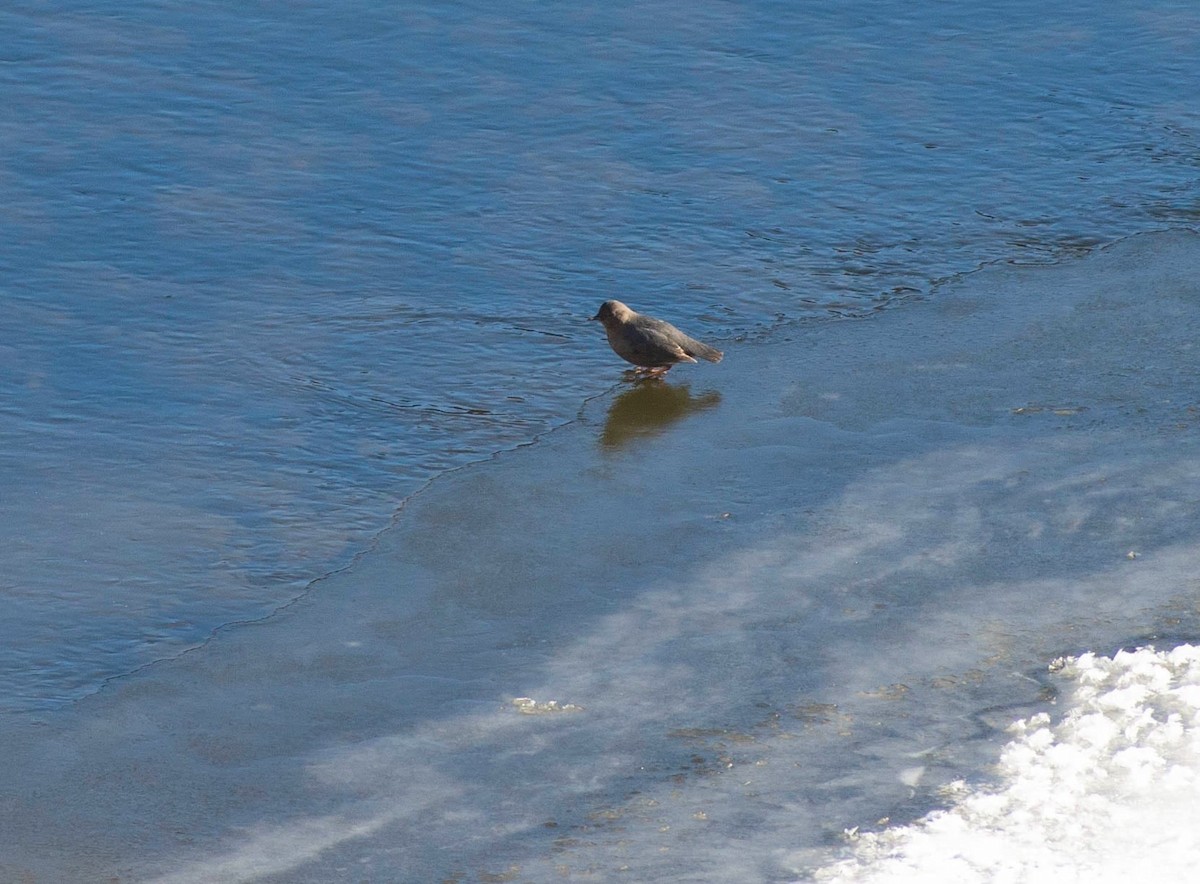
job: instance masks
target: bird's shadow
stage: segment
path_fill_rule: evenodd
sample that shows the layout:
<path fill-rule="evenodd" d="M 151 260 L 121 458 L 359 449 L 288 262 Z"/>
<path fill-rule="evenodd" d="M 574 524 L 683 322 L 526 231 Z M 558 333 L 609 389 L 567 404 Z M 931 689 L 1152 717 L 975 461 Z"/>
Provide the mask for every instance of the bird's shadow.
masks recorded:
<path fill-rule="evenodd" d="M 599 440 L 601 447 L 607 450 L 616 450 L 636 440 L 660 434 L 677 422 L 694 413 L 715 407 L 721 402 L 721 394 L 716 391 L 709 391 L 693 396 L 687 384 L 673 385 L 660 378 L 652 377 L 637 380 L 632 388 L 616 397 L 609 408 L 604 427 Z"/>

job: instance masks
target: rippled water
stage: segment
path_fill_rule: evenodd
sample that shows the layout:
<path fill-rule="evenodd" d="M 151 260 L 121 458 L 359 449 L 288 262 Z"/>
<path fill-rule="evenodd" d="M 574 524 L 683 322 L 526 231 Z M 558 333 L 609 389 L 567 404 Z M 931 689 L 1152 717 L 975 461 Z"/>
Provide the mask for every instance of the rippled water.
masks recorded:
<path fill-rule="evenodd" d="M 196 643 L 221 623 L 263 616 L 363 550 L 413 490 L 442 471 L 535 439 L 620 379 L 621 366 L 586 319 L 607 296 L 668 317 L 750 361 L 755 340 L 794 319 L 864 313 L 930 291 L 933 282 L 993 260 L 1047 261 L 1135 231 L 1194 223 L 1200 216 L 1199 9 L 1167 0 L 1062 9 L 1039 3 L 665 2 L 568 8 L 517 3 L 201 4 L 16 2 L 0 12 L 0 195 L 4 232 L 0 247 L 0 538 L 7 567 L 0 574 L 0 707 L 47 707 L 92 691 L 102 680 Z"/>

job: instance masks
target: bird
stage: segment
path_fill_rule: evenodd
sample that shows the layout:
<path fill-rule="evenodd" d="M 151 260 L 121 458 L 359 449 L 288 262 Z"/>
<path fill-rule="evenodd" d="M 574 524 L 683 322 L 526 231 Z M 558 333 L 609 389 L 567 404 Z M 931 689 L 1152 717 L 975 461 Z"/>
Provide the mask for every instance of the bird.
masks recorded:
<path fill-rule="evenodd" d="M 603 324 L 610 346 L 617 355 L 638 367 L 638 371 L 654 376 L 661 376 L 674 365 L 681 362 L 697 363 L 697 357 L 713 363 L 719 362 L 724 355 L 721 351 L 690 337 L 668 322 L 637 313 L 619 300 L 607 300 L 590 320 L 598 320 Z"/>

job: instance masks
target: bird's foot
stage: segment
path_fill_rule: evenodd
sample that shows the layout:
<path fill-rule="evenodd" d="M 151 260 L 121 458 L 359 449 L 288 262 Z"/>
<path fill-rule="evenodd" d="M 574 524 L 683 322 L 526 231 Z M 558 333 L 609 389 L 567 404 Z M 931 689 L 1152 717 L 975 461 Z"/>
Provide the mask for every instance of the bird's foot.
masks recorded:
<path fill-rule="evenodd" d="M 631 369 L 627 369 L 623 374 L 625 380 L 632 383 L 637 384 L 649 381 L 657 381 L 663 379 L 669 367 L 650 368 L 640 367 Z"/>

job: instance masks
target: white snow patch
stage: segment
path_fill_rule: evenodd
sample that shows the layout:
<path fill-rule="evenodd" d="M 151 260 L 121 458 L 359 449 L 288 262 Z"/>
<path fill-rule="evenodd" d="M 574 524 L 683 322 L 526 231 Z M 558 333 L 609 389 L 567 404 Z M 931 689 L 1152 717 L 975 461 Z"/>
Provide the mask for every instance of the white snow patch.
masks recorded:
<path fill-rule="evenodd" d="M 1066 699 L 1068 711 L 1057 725 L 1044 713 L 1013 724 L 1014 739 L 1001 754 L 998 786 L 962 792 L 951 809 L 932 813 L 912 826 L 853 836 L 853 856 L 816 872 L 820 882 L 1049 882 L 1075 881 L 1122 882 L 1150 879 L 1191 880 L 1200 861 L 1200 646 L 1183 645 L 1167 652 L 1144 648 L 1107 658 L 1088 653 L 1067 662 L 1060 672 L 1076 682 Z"/>

